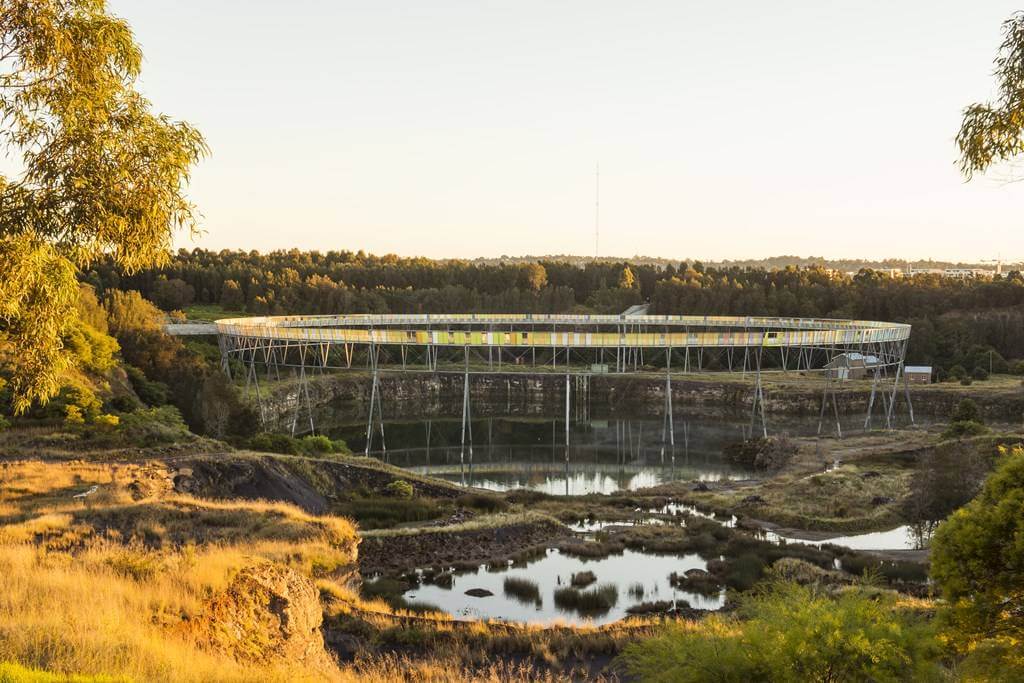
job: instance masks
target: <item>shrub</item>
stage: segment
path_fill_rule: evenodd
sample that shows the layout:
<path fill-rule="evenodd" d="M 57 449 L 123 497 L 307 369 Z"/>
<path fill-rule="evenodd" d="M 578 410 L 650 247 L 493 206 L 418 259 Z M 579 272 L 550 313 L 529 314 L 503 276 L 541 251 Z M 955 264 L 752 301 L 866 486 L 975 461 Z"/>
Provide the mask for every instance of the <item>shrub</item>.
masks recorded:
<path fill-rule="evenodd" d="M 411 483 L 405 480 L 398 479 L 389 483 L 385 488 L 385 493 L 390 496 L 397 498 L 410 499 L 414 496 L 414 489 Z"/>
<path fill-rule="evenodd" d="M 101 413 L 102 403 L 89 388 L 85 387 L 65 385 L 41 412 L 44 417 L 63 417 L 66 421 L 77 424 L 87 423 Z"/>
<path fill-rule="evenodd" d="M 442 513 L 441 508 L 433 500 L 421 498 L 406 499 L 377 497 L 379 498 L 359 499 L 340 504 L 337 509 L 338 513 L 356 521 L 362 529 L 390 528 L 402 523 L 417 522 L 438 518 Z"/>
<path fill-rule="evenodd" d="M 350 453 L 346 443 L 342 440 L 332 440 L 323 435 L 308 435 L 300 439 L 299 448 L 302 452 L 309 455 L 316 455 L 340 453 Z"/>
<path fill-rule="evenodd" d="M 1024 658 L 1019 645 L 1024 639 L 1024 547 L 1020 540 L 1024 535 L 1024 450 L 1018 445 L 1010 451 L 1003 448 L 997 468 L 986 480 L 980 494 L 972 501 L 952 514 L 937 530 L 932 540 L 931 572 L 947 603 L 944 615 L 950 640 L 961 653 L 970 653 L 965 668 L 990 674 L 979 676 L 979 680 L 1018 680 L 1024 678 Z"/>
<path fill-rule="evenodd" d="M 954 380 L 961 380 L 967 378 L 968 374 L 966 369 L 960 364 L 956 364 L 949 369 L 948 374 L 949 377 Z"/>
<path fill-rule="evenodd" d="M 64 421 L 69 425 L 75 426 L 84 425 L 85 419 L 82 410 L 76 405 L 71 404 L 65 406 L 65 414 Z"/>
<path fill-rule="evenodd" d="M 964 386 L 969 386 L 973 384 L 973 381 L 971 377 L 964 377 L 960 379 L 960 384 Z"/>
<path fill-rule="evenodd" d="M 63 337 L 63 343 L 75 359 L 77 365 L 86 370 L 97 373 L 105 373 L 115 365 L 115 356 L 120 348 L 116 340 L 81 320 L 75 320 Z"/>
<path fill-rule="evenodd" d="M 458 506 L 480 510 L 486 512 L 499 512 L 508 509 L 508 503 L 502 498 L 496 495 L 481 494 L 473 493 L 469 493 L 461 495 L 454 500 Z"/>
<path fill-rule="evenodd" d="M 288 435 L 268 432 L 264 432 L 256 435 L 251 438 L 248 443 L 249 448 L 259 451 L 295 455 L 300 453 L 300 441 Z"/>
<path fill-rule="evenodd" d="M 1011 372 L 1016 375 L 1024 375 L 1024 360 L 1017 360 L 1011 367 Z"/>
<path fill-rule="evenodd" d="M 977 367 L 972 371 L 971 375 L 974 380 L 984 381 L 989 379 L 989 375 L 988 371 L 981 367 Z"/>
<path fill-rule="evenodd" d="M 629 645 L 620 659 L 630 674 L 642 680 L 686 683 L 708 681 L 869 681 L 938 680 L 941 674 L 936 659 L 938 644 L 926 622 L 897 608 L 893 597 L 876 595 L 854 588 L 832 597 L 823 590 L 779 582 L 743 601 L 737 615 L 713 615 L 697 623 L 676 623 L 655 636 Z"/>
<path fill-rule="evenodd" d="M 166 384 L 159 382 L 149 380 L 139 368 L 131 365 L 126 365 L 125 369 L 132 387 L 141 400 L 149 406 L 159 406 L 168 403 L 169 390 Z"/>
<path fill-rule="evenodd" d="M 765 567 L 765 561 L 759 556 L 753 553 L 745 553 L 728 562 L 725 582 L 729 587 L 742 591 L 751 589 L 764 575 Z"/>
<path fill-rule="evenodd" d="M 94 426 L 101 431 L 113 431 L 119 425 L 120 419 L 117 415 L 109 414 L 100 414 L 93 421 Z"/>
<path fill-rule="evenodd" d="M 343 440 L 331 440 L 327 437 L 322 435 L 309 435 L 299 438 L 285 434 L 269 432 L 261 432 L 250 438 L 248 442 L 248 447 L 256 451 L 293 455 L 319 455 L 337 453 L 349 453 L 347 445 Z"/>
<path fill-rule="evenodd" d="M 303 437 L 300 441 L 300 447 L 303 452 L 310 454 L 332 453 L 334 450 L 334 446 L 330 439 L 322 435 L 310 435 Z"/>
<path fill-rule="evenodd" d="M 750 469 L 765 470 L 776 470 L 784 466 L 796 452 L 797 448 L 786 436 L 750 439 L 727 445 L 722 451 L 726 458 L 732 464 Z"/>
<path fill-rule="evenodd" d="M 962 421 L 973 421 L 982 422 L 980 410 L 976 402 L 968 398 L 960 400 L 950 417 L 951 422 Z"/>
<path fill-rule="evenodd" d="M 947 439 L 954 438 L 960 438 L 980 435 L 985 433 L 989 430 L 984 424 L 974 421 L 959 421 L 951 423 L 943 433 L 942 437 Z"/>
<path fill-rule="evenodd" d="M 981 434 L 987 431 L 984 425 L 978 405 L 972 399 L 966 398 L 960 401 L 952 413 L 950 424 L 943 434 L 943 438 L 958 438 Z"/>
<path fill-rule="evenodd" d="M 121 415 L 117 428 L 119 433 L 130 443 L 145 446 L 172 443 L 191 439 L 192 435 L 189 431 L 179 411 L 174 406 L 165 405 L 159 407 L 140 409 Z"/>

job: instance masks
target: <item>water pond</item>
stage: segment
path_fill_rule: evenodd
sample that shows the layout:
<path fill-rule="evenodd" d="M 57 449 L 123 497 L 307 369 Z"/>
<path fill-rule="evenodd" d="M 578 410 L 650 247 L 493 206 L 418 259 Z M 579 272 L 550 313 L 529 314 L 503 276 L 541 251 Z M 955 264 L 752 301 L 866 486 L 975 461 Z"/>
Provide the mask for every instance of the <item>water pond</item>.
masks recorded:
<path fill-rule="evenodd" d="M 921 524 L 903 525 L 883 531 L 809 539 L 801 536 L 809 535 L 794 532 L 782 533 L 772 531 L 764 532 L 766 540 L 794 542 L 818 546 L 828 544 L 845 547 L 854 550 L 922 550 L 927 548 L 937 523 L 922 523 Z"/>
<path fill-rule="evenodd" d="M 660 418 L 616 417 L 570 421 L 568 448 L 565 444 L 565 422 L 557 417 L 527 416 L 507 416 L 476 419 L 470 423 L 473 443 L 462 446 L 462 424 L 459 417 L 385 421 L 386 451 L 380 449 L 379 434 L 375 435 L 373 455 L 389 463 L 422 474 L 465 485 L 498 491 L 528 489 L 555 495 L 578 495 L 639 489 L 677 480 L 713 481 L 749 477 L 753 473 L 728 463 L 721 454 L 724 446 L 749 436 L 749 416 L 726 413 L 710 415 L 676 415 L 671 436 Z M 349 424 L 331 429 L 330 436 L 343 438 L 358 453 L 366 446 L 366 425 Z M 781 420 L 773 428 L 792 435 L 816 433 L 817 416 Z"/>
<path fill-rule="evenodd" d="M 542 557 L 520 564 L 490 570 L 482 566 L 474 572 L 455 574 L 450 587 L 427 583 L 412 588 L 402 596 L 408 601 L 433 605 L 459 619 L 493 619 L 544 624 L 559 622 L 571 624 L 605 624 L 624 618 L 630 608 L 645 603 L 661 601 L 677 604 L 683 601 L 691 607 L 712 610 L 721 608 L 724 603 L 724 591 L 705 596 L 676 589 L 668 577 L 674 572 L 680 575 L 691 569 L 706 570 L 706 562 L 697 555 L 661 555 L 630 550 L 599 559 L 581 559 L 569 556 L 555 549 L 548 549 Z M 584 587 L 572 588 L 573 575 L 591 571 L 595 579 Z"/>

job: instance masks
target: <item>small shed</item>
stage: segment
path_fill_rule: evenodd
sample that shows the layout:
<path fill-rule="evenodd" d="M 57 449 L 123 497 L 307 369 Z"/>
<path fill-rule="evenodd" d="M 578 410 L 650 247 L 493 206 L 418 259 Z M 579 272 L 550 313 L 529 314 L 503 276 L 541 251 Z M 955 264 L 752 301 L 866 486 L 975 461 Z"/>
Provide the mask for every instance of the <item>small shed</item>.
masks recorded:
<path fill-rule="evenodd" d="M 904 368 L 905 375 L 908 383 L 917 384 L 927 384 L 931 383 L 933 371 L 932 366 L 908 366 Z"/>
<path fill-rule="evenodd" d="M 862 379 L 868 375 L 868 371 L 878 365 L 879 361 L 875 355 L 866 355 L 855 352 L 840 353 L 833 357 L 826 366 L 826 373 L 829 378 L 841 381 L 849 379 Z"/>

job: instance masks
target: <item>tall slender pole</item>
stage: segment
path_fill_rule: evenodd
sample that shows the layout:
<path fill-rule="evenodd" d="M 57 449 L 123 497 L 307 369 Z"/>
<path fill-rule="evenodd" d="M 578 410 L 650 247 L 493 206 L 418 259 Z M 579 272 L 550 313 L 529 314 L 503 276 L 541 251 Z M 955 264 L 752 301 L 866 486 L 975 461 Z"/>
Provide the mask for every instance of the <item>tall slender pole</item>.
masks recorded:
<path fill-rule="evenodd" d="M 600 217 L 600 167 L 598 162 L 596 166 L 595 181 L 595 261 L 597 261 L 599 254 L 599 239 Z"/>

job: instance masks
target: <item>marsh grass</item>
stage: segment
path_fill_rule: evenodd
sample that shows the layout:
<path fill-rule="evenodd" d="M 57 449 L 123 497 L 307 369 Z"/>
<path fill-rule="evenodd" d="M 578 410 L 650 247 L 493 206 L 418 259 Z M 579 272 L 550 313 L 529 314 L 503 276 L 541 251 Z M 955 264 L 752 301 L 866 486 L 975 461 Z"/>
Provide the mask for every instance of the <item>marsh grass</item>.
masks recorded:
<path fill-rule="evenodd" d="M 583 616 L 599 616 L 608 612 L 618 602 L 618 588 L 613 584 L 603 584 L 591 589 L 581 590 L 571 587 L 557 588 L 554 593 L 554 603 L 560 609 L 568 611 L 575 611 Z"/>
<path fill-rule="evenodd" d="M 541 596 L 539 586 L 536 582 L 526 579 L 515 577 L 505 577 L 503 584 L 503 590 L 506 595 L 524 604 L 535 604 L 541 600 Z"/>
<path fill-rule="evenodd" d="M 570 585 L 575 588 L 583 588 L 597 581 L 597 578 L 594 572 L 588 570 L 571 574 Z"/>

